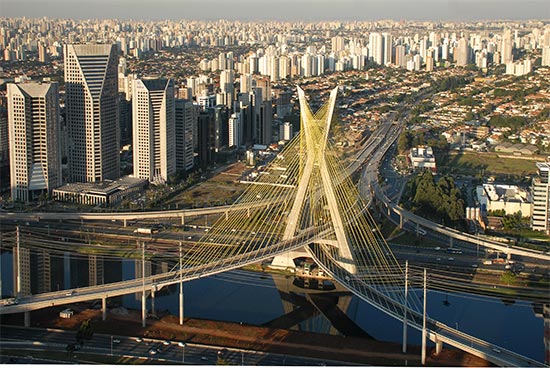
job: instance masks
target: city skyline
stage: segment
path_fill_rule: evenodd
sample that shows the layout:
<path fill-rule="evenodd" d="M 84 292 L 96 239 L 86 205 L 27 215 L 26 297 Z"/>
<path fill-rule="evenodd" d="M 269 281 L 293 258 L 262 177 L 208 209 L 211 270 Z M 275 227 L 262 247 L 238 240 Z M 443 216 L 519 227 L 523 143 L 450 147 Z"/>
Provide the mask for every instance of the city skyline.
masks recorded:
<path fill-rule="evenodd" d="M 480 0 L 481 1 L 465 0 L 442 1 L 432 0 L 408 1 L 404 0 L 370 1 L 344 0 L 339 1 L 315 0 L 305 0 L 270 2 L 263 0 L 235 0 L 231 1 L 211 0 L 187 0 L 183 1 L 163 0 L 152 2 L 123 0 L 109 1 L 105 0 L 85 1 L 58 0 L 46 2 L 31 0 L 0 0 L 0 12 L 6 17 L 96 19 L 116 19 L 151 20 L 171 19 L 194 20 L 213 20 L 222 19 L 244 21 L 371 21 L 382 20 L 453 21 L 550 19 L 550 8 L 545 0 L 512 1 Z M 108 10 L 100 5 L 109 5 Z M 70 6 L 78 2 L 80 6 Z"/>

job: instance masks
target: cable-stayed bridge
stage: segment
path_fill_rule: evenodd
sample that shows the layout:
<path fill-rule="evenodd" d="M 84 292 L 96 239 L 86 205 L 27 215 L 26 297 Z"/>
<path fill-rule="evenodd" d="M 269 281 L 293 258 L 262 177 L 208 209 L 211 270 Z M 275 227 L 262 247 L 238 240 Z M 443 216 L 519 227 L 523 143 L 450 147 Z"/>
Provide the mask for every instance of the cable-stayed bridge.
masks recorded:
<path fill-rule="evenodd" d="M 360 298 L 392 317 L 404 321 L 404 325 L 423 331 L 430 340 L 436 343 L 437 352 L 446 343 L 500 365 L 512 366 L 541 365 L 541 363 L 463 333 L 426 317 L 420 301 L 415 293 L 406 294 L 407 275 L 393 256 L 390 248 L 379 231 L 341 159 L 342 151 L 334 143 L 331 128 L 335 120 L 334 111 L 338 88 L 334 89 L 325 105 L 314 113 L 310 110 L 303 90 L 298 88 L 301 116 L 301 131 L 258 176 L 256 180 L 209 230 L 200 240 L 180 254 L 178 263 L 170 272 L 134 280 L 78 289 L 76 294 L 57 292 L 20 297 L 18 305 L 0 307 L 0 314 L 25 312 L 55 305 L 102 298 L 105 317 L 107 298 L 131 293 L 142 292 L 143 317 L 145 322 L 145 304 L 146 292 L 154 292 L 165 286 L 212 275 L 273 258 L 273 267 L 293 267 L 293 254 L 309 254 L 324 271 Z M 420 283 L 411 274 L 408 282 Z M 182 307 L 182 295 L 180 291 L 180 320 Z"/>

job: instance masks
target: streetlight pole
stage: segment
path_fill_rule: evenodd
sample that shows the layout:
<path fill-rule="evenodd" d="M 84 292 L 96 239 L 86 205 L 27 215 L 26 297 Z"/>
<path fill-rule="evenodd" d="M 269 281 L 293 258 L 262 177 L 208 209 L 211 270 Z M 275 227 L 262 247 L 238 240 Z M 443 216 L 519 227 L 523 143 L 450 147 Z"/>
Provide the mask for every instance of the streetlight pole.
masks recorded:
<path fill-rule="evenodd" d="M 146 303 L 145 284 L 145 242 L 142 242 L 142 327 L 146 327 Z"/>
<path fill-rule="evenodd" d="M 185 363 L 185 351 L 186 343 L 182 342 L 181 342 L 178 344 L 181 348 L 182 346 L 182 363 Z"/>
<path fill-rule="evenodd" d="M 17 256 L 16 261 L 17 265 L 16 286 L 16 296 L 19 297 L 21 293 L 21 263 L 20 258 L 21 260 L 20 253 L 20 230 L 18 225 L 16 228 L 16 238 Z"/>
<path fill-rule="evenodd" d="M 407 346 L 407 315 L 408 309 L 407 311 L 408 297 L 408 261 L 407 259 L 405 266 L 405 277 L 404 298 L 404 305 L 403 326 L 403 333 L 402 352 L 406 354 Z"/>
<path fill-rule="evenodd" d="M 180 263 L 179 267 L 180 275 L 179 296 L 179 324 L 182 325 L 183 323 L 184 311 L 184 307 L 183 302 L 184 304 L 183 295 L 183 286 L 182 265 L 182 242 L 179 242 L 179 263 Z"/>
<path fill-rule="evenodd" d="M 428 270 L 424 269 L 424 283 L 423 288 L 424 286 L 423 297 L 423 311 L 422 332 L 422 338 L 421 359 L 421 364 L 424 365 L 426 364 L 426 307 L 427 291 L 426 293 L 427 285 L 427 271 Z"/>

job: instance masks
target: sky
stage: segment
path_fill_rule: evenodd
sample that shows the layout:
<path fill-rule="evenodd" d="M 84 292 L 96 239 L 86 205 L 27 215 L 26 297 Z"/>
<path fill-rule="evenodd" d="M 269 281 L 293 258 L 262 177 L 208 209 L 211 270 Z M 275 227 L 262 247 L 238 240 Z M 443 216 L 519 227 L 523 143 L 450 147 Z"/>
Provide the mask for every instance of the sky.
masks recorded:
<path fill-rule="evenodd" d="M 388 19 L 397 20 L 467 21 L 484 20 L 516 20 L 533 19 L 550 20 L 550 0 L 141 0 L 0 0 L 0 16 L 4 17 L 55 18 L 92 19 L 98 18 L 111 19 L 157 20 L 161 19 L 212 20 L 221 19 L 251 21 L 296 21 L 351 20 L 368 21 Z"/>

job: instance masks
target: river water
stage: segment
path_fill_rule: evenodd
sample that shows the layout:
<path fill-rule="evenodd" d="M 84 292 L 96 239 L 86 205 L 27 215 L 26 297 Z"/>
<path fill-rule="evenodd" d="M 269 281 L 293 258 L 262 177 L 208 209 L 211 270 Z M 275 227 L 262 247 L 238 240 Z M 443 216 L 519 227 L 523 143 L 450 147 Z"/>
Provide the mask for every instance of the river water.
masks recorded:
<path fill-rule="evenodd" d="M 238 270 L 185 283 L 185 317 L 219 320 L 257 325 L 263 325 L 282 316 L 296 308 L 289 302 L 292 298 L 302 300 L 307 291 L 293 286 L 294 278 L 277 275 Z M 544 319 L 536 316 L 531 303 L 519 301 L 505 302 L 499 299 L 457 293 L 449 294 L 429 290 L 427 298 L 428 316 L 467 333 L 542 362 L 545 356 L 544 335 Z M 352 294 L 338 298 L 339 305 L 349 318 L 376 340 L 401 342 L 403 325 Z M 52 253 L 50 257 L 51 290 L 74 288 L 88 286 L 93 273 L 89 269 L 87 256 L 56 255 Z M 136 262 L 132 260 L 112 260 L 103 262 L 101 277 L 105 283 L 134 278 L 136 274 Z M 4 297 L 12 295 L 14 290 L 13 275 L 14 266 L 11 252 L 5 250 L 0 259 L 1 293 Z M 178 286 L 174 285 L 157 293 L 155 305 L 157 311 L 168 310 L 174 315 L 178 314 Z M 338 333 L 321 313 L 313 313 L 308 319 L 296 322 L 301 330 L 322 333 Z M 139 309 L 141 305 L 140 298 L 132 294 L 118 299 L 125 307 Z M 421 345 L 420 332 L 409 328 L 409 343 Z M 37 276 L 33 274 L 30 282 L 31 290 L 35 292 L 37 285 Z M 34 264 L 38 257 L 30 256 L 31 270 L 39 269 Z M 155 273 L 168 269 L 166 265 L 152 267 Z"/>

